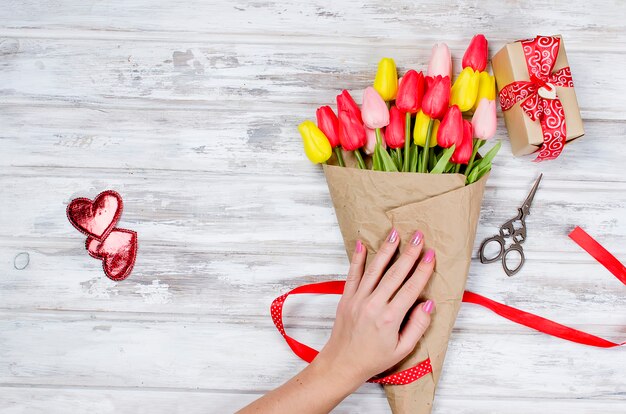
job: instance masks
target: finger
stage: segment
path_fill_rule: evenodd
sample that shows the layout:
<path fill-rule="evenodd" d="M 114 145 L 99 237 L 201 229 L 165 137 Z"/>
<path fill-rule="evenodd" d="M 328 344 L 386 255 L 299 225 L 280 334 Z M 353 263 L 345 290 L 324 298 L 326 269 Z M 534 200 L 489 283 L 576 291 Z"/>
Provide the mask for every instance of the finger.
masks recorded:
<path fill-rule="evenodd" d="M 387 303 L 400 287 L 415 264 L 419 256 L 423 246 L 423 233 L 416 230 L 408 246 L 398 259 L 385 274 L 379 284 L 373 293 Z"/>
<path fill-rule="evenodd" d="M 362 277 L 367 255 L 367 251 L 360 240 L 357 240 L 354 253 L 353 254 L 344 289 L 343 293 L 343 297 L 351 297 L 357 290 Z"/>
<path fill-rule="evenodd" d="M 359 291 L 366 295 L 370 294 L 377 285 L 383 273 L 397 249 L 399 242 L 399 238 L 396 229 L 392 229 L 388 236 L 380 248 L 375 257 L 365 270 L 363 277 L 359 286 Z"/>
<path fill-rule="evenodd" d="M 427 249 L 413 274 L 404 284 L 400 289 L 391 302 L 391 307 L 399 313 L 404 314 L 413 306 L 433 273 L 435 262 L 435 251 L 431 249 Z"/>
<path fill-rule="evenodd" d="M 431 314 L 434 310 L 435 306 L 433 300 L 428 300 L 412 310 L 408 320 L 401 332 L 398 343 L 397 350 L 403 357 L 409 354 L 414 349 L 416 344 L 420 340 L 430 324 L 431 320 Z"/>

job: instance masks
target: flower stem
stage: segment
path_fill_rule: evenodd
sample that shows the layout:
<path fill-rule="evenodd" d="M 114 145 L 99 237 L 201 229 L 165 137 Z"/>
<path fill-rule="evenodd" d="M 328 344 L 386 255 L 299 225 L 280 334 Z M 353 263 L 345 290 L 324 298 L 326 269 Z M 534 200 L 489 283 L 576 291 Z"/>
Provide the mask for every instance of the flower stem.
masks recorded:
<path fill-rule="evenodd" d="M 338 162 L 339 166 L 341 167 L 345 167 L 345 165 L 343 157 L 342 152 L 339 146 L 338 146 L 334 148 L 334 149 Z"/>
<path fill-rule="evenodd" d="M 410 112 L 405 113 L 405 138 L 404 153 L 403 172 L 409 172 L 409 159 L 411 143 L 410 140 L 411 118 Z"/>
<path fill-rule="evenodd" d="M 456 164 L 455 169 L 455 173 L 459 173 L 461 166 L 461 164 Z"/>
<path fill-rule="evenodd" d="M 428 160 L 429 154 L 431 135 L 434 121 L 430 118 L 427 130 L 427 134 L 425 140 L 424 150 L 422 154 L 422 162 L 420 166 L 421 167 L 419 172 L 426 173 L 427 171 Z"/>
<path fill-rule="evenodd" d="M 359 149 L 357 148 L 354 152 L 355 155 L 357 159 L 359 168 L 362 169 L 366 169 L 366 166 L 363 159 Z"/>
<path fill-rule="evenodd" d="M 477 152 L 481 145 L 479 145 L 479 141 L 481 141 L 477 138 L 474 138 L 472 155 L 468 163 L 465 171 L 465 175 L 468 176 L 471 169 L 473 165 Z"/>

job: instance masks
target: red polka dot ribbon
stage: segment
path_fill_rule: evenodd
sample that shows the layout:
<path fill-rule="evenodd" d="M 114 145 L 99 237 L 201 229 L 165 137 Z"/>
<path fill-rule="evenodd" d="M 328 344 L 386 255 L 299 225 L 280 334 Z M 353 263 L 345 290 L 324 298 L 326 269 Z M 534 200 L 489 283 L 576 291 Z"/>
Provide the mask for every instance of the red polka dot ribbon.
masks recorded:
<path fill-rule="evenodd" d="M 341 295 L 343 292 L 345 281 L 331 281 L 325 282 L 303 285 L 296 288 L 275 299 L 272 303 L 270 308 L 272 319 L 276 327 L 294 353 L 302 359 L 310 363 L 318 355 L 318 351 L 298 341 L 286 334 L 282 318 L 282 312 L 284 303 L 287 297 L 294 294 L 336 294 Z M 429 358 L 413 367 L 390 375 L 379 378 L 372 378 L 367 382 L 388 385 L 404 385 L 415 381 L 427 374 L 432 373 L 432 369 Z"/>
<path fill-rule="evenodd" d="M 590 346 L 604 348 L 612 348 L 626 345 L 626 342 L 616 343 L 594 335 L 562 325 L 550 320 L 497 302 L 478 294 L 466 290 L 463 297 L 463 302 L 477 304 L 486 308 L 501 316 L 514 322 L 547 334 L 573 342 Z M 302 359 L 310 363 L 318 355 L 318 351 L 294 339 L 286 334 L 282 318 L 283 305 L 287 297 L 293 294 L 342 294 L 344 289 L 345 281 L 329 281 L 300 286 L 277 298 L 272 302 L 270 310 L 273 322 L 294 353 Z M 626 285 L 626 267 L 580 227 L 576 227 L 568 236 L 596 259 L 601 264 Z M 371 378 L 368 382 L 386 385 L 403 385 L 411 383 L 432 372 L 430 359 L 426 359 L 413 367 L 381 378 Z"/>

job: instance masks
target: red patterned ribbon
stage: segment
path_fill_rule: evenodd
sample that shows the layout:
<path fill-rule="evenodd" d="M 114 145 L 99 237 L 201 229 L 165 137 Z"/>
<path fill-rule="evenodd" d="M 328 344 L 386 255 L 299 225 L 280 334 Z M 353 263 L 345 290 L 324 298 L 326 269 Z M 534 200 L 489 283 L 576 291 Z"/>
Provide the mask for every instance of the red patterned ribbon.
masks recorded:
<path fill-rule="evenodd" d="M 568 327 L 539 316 L 497 302 L 478 294 L 466 290 L 463 297 L 463 302 L 476 304 L 482 306 L 507 319 L 543 333 L 573 342 L 590 346 L 604 348 L 611 348 L 626 345 L 626 342 L 616 343 L 591 334 Z M 294 339 L 286 334 L 282 320 L 282 311 L 285 300 L 290 294 L 343 294 L 345 281 L 331 281 L 300 286 L 277 298 L 271 304 L 271 315 L 275 325 L 295 354 L 309 363 L 317 356 L 319 352 Z M 626 285 L 626 267 L 581 228 L 577 227 L 568 235 L 572 239 L 604 266 L 622 282 Z M 372 378 L 367 382 L 378 383 L 385 385 L 401 385 L 408 384 L 433 371 L 429 359 L 427 359 L 412 368 L 381 378 Z"/>
<path fill-rule="evenodd" d="M 535 161 L 551 160 L 559 156 L 564 146 L 566 139 L 566 128 L 565 115 L 562 103 L 558 97 L 551 99 L 540 96 L 538 91 L 542 88 L 548 92 L 552 92 L 553 86 L 568 87 L 573 87 L 573 83 L 570 68 L 566 67 L 552 73 L 558 55 L 560 44 L 560 38 L 548 36 L 538 36 L 534 39 L 521 41 L 528 69 L 530 81 L 515 81 L 500 90 L 500 103 L 503 111 L 507 111 L 518 102 L 522 100 L 521 107 L 531 120 L 540 122 L 543 134 L 543 144 Z"/>

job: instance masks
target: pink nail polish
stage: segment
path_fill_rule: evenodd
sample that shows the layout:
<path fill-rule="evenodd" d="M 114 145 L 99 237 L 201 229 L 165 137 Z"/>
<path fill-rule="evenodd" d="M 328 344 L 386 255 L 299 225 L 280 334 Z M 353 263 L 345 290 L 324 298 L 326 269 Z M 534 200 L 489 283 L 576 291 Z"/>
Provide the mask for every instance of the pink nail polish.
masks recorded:
<path fill-rule="evenodd" d="M 423 233 L 418 230 L 419 231 L 416 231 L 410 243 L 413 245 L 417 245 L 420 244 L 423 239 Z"/>
<path fill-rule="evenodd" d="M 435 257 L 435 251 L 432 249 L 428 249 L 425 253 L 423 259 L 424 263 L 428 263 L 432 262 Z"/>
<path fill-rule="evenodd" d="M 433 311 L 434 307 L 434 302 L 431 300 L 427 300 L 424 305 L 423 308 L 424 312 L 428 314 L 429 314 Z"/>
<path fill-rule="evenodd" d="M 361 241 L 359 240 L 357 240 L 356 245 L 356 251 L 357 253 L 361 253 L 363 249 L 363 246 Z"/>
<path fill-rule="evenodd" d="M 390 233 L 387 240 L 390 243 L 395 243 L 396 239 L 397 241 L 398 235 L 397 231 L 394 227 Z"/>

